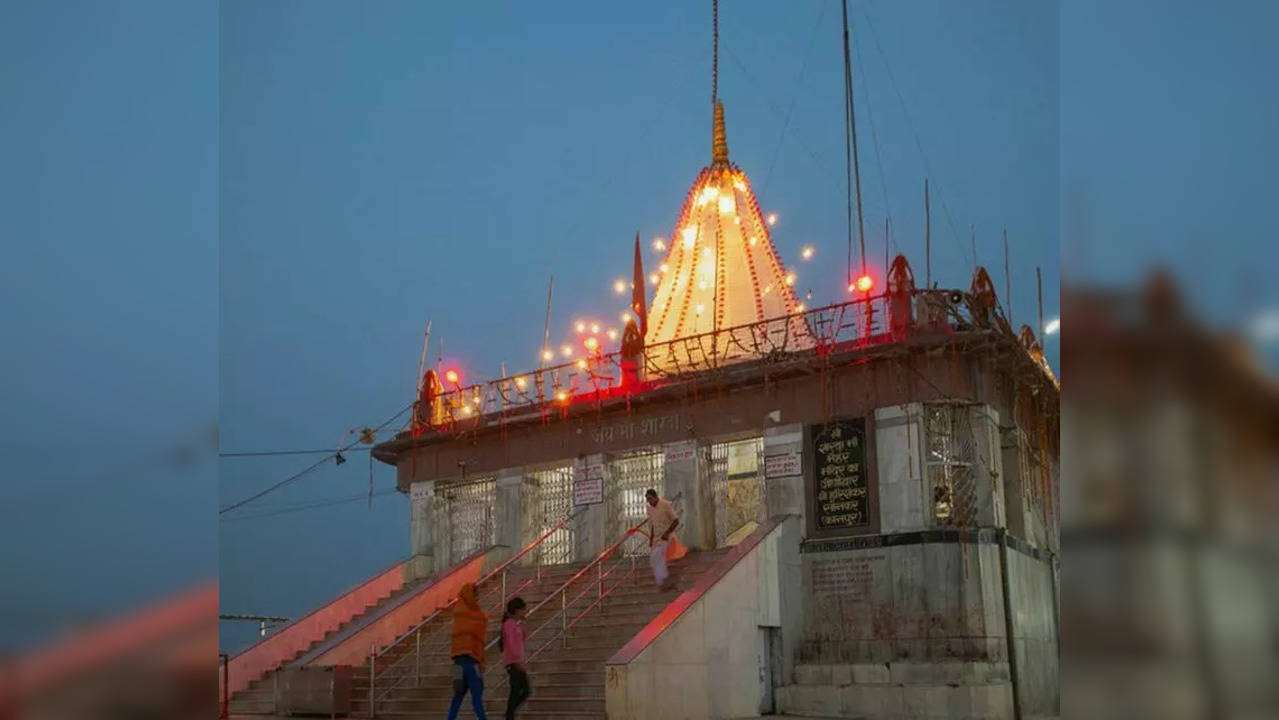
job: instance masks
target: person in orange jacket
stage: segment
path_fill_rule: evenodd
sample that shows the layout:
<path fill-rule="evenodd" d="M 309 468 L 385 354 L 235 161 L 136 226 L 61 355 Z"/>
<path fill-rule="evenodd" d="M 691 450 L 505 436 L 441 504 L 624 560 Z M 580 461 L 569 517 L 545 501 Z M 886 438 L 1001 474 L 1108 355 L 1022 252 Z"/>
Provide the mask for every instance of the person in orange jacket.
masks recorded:
<path fill-rule="evenodd" d="M 475 715 L 481 720 L 487 720 L 483 703 L 483 670 L 486 663 L 485 636 L 487 625 L 487 615 L 479 605 L 474 584 L 466 583 L 460 589 L 457 602 L 452 611 L 451 655 L 453 660 L 453 685 L 454 693 L 448 713 L 449 720 L 456 720 L 464 697 L 469 691 Z"/>

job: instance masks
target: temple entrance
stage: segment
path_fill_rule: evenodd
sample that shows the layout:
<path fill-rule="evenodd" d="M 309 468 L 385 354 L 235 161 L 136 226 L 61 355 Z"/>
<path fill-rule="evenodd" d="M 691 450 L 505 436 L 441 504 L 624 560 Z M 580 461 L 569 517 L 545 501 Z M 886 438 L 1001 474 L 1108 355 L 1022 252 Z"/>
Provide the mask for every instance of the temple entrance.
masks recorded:
<path fill-rule="evenodd" d="M 615 458 L 610 462 L 605 502 L 606 522 L 606 537 L 609 542 L 619 537 L 628 529 L 646 520 L 648 506 L 645 497 L 646 489 L 653 488 L 662 493 L 664 474 L 664 461 L 662 451 L 642 450 L 635 453 Z M 642 535 L 636 534 L 625 541 L 622 546 L 623 553 L 630 555 L 647 555 L 649 551 L 648 540 Z"/>
<path fill-rule="evenodd" d="M 537 528 L 535 536 L 527 539 L 531 540 L 544 534 L 566 517 L 572 508 L 573 466 L 566 465 L 549 469 L 531 472 L 528 476 L 531 485 L 536 488 L 535 501 L 531 503 L 534 516 L 531 527 Z M 571 522 L 553 532 L 539 547 L 537 562 L 541 564 L 564 564 L 574 561 L 574 529 Z"/>
<path fill-rule="evenodd" d="M 703 450 L 703 459 L 706 464 L 706 475 L 710 478 L 714 508 L 716 547 L 734 545 L 756 528 L 764 518 L 764 493 L 762 471 L 763 438 L 758 437 L 739 441 L 712 444 Z"/>
<path fill-rule="evenodd" d="M 445 560 L 444 567 L 451 567 L 494 543 L 494 526 L 493 521 L 496 485 L 495 479 L 490 477 L 474 481 L 441 485 L 437 491 L 434 499 L 437 532 L 436 545 L 439 556 Z"/>

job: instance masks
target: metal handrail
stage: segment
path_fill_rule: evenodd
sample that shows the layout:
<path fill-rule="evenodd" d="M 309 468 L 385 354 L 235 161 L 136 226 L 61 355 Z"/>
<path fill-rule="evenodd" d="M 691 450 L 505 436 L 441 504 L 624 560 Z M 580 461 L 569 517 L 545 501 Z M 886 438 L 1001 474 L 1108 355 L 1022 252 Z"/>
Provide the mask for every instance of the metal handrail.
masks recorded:
<path fill-rule="evenodd" d="M 497 575 L 504 572 L 513 564 L 521 559 L 535 548 L 540 547 L 543 542 L 577 516 L 585 506 L 571 512 L 562 520 L 536 540 L 530 543 L 518 553 L 502 563 L 491 571 L 474 582 L 477 589 Z M 378 656 L 382 655 L 436 618 L 440 614 L 452 608 L 457 601 L 455 596 L 445 605 L 439 608 L 426 618 L 397 638 L 378 652 Z"/>
<path fill-rule="evenodd" d="M 615 568 L 611 568 L 606 575 L 603 571 L 603 563 L 616 553 L 623 543 L 649 521 L 646 520 L 630 528 L 619 538 L 599 553 L 582 568 L 531 608 L 525 616 L 531 616 L 558 595 L 560 599 L 560 609 L 561 626 L 560 631 L 528 657 L 526 661 L 564 635 L 570 627 L 588 612 L 596 607 L 628 577 L 633 576 L 635 556 L 621 555 L 622 560 L 629 558 L 631 562 L 630 572 L 606 591 L 603 590 L 603 579 L 612 573 Z M 594 568 L 597 572 L 596 582 L 599 593 L 599 597 L 570 623 L 567 619 L 567 612 L 570 605 L 567 600 L 567 589 Z M 555 616 L 553 613 L 549 618 L 526 636 L 526 642 L 554 620 Z M 495 646 L 501 637 L 500 630 L 498 636 L 488 642 L 485 646 L 486 651 Z M 590 587 L 573 598 L 573 603 L 577 602 Z M 485 672 L 494 672 L 496 666 Z M 501 687 L 501 681 L 495 686 Z"/>
<path fill-rule="evenodd" d="M 374 689 L 377 672 L 376 660 L 413 636 L 415 644 L 414 650 L 381 669 L 384 676 L 393 668 L 400 667 L 411 654 L 416 665 L 412 676 L 416 684 L 420 679 L 422 650 L 421 644 L 422 633 L 437 617 L 453 608 L 458 601 L 455 596 L 382 649 L 370 652 L 370 666 L 369 711 L 370 717 L 376 716 L 376 702 L 398 687 L 408 675 L 402 675 L 376 694 Z M 474 582 L 477 589 L 500 575 L 502 583 L 502 591 L 499 598 L 499 607 L 506 599 L 508 592 L 506 585 L 507 571 L 515 564 L 535 549 L 539 549 L 545 541 L 585 510 L 584 506 L 570 511 L 563 519 L 514 555 Z M 530 578 L 512 592 L 518 592 L 535 581 Z M 536 567 L 537 577 L 540 578 L 541 564 Z"/>

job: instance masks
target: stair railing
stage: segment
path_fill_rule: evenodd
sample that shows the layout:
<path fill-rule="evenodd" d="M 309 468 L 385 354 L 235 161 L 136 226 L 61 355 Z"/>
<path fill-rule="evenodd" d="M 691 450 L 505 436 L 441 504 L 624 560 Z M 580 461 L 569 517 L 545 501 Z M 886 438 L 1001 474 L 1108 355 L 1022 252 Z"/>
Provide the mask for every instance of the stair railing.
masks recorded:
<path fill-rule="evenodd" d="M 405 678 L 412 677 L 415 686 L 420 683 L 422 656 L 447 647 L 452 638 L 444 637 L 442 642 L 432 643 L 423 649 L 423 633 L 431 629 L 432 622 L 452 609 L 458 600 L 454 597 L 386 646 L 370 655 L 369 718 L 375 717 L 376 703 L 402 684 Z M 563 528 L 586 508 L 583 506 L 571 511 L 559 522 L 514 555 L 474 582 L 477 591 L 495 580 L 501 582 L 496 606 L 499 612 L 508 598 L 517 594 L 541 578 L 541 548 L 545 541 Z M 535 550 L 539 553 L 534 577 L 526 580 L 513 589 L 509 587 L 508 576 L 517 563 Z M 393 660 L 378 671 L 377 662 L 395 648 L 410 641 L 415 645 L 410 652 Z M 388 677 L 392 669 L 406 665 L 410 657 L 413 662 L 412 674 L 404 673 L 392 680 Z M 374 681 L 379 676 L 383 678 L 386 685 Z M 375 685 L 381 689 L 374 693 Z"/>
<path fill-rule="evenodd" d="M 622 545 L 646 524 L 647 520 L 631 528 L 566 581 L 527 611 L 526 617 L 531 617 L 558 598 L 558 608 L 540 624 L 526 635 L 526 644 L 547 627 L 554 629 L 555 622 L 558 618 L 558 630 L 548 639 L 531 652 L 526 654 L 525 662 L 529 662 L 558 639 L 567 647 L 567 632 L 584 617 L 602 604 L 605 599 L 625 582 L 634 576 L 637 555 L 618 552 Z M 586 607 L 571 618 L 569 613 L 593 591 L 595 596 Z M 498 643 L 500 636 L 500 627 L 498 635 L 486 644 L 485 649 L 490 650 Z M 588 578 L 580 589 L 570 593 L 570 588 L 582 578 Z M 510 679 L 503 677 L 493 688 L 499 688 Z M 486 672 L 492 672 L 503 665 L 498 662 Z"/>

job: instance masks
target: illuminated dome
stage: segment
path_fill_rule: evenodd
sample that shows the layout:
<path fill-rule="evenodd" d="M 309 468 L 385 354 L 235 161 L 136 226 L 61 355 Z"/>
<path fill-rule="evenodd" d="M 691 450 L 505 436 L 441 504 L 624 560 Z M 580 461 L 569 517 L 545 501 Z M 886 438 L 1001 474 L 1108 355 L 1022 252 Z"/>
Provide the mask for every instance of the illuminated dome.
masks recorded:
<path fill-rule="evenodd" d="M 795 277 L 784 268 L 774 248 L 768 228 L 746 174 L 729 160 L 722 105 L 717 102 L 714 109 L 712 163 L 701 171 L 687 195 L 660 270 L 658 285 L 648 317 L 648 328 L 645 338 L 650 361 L 662 365 L 671 348 L 656 347 L 670 341 L 794 315 L 793 320 L 770 323 L 766 330 L 769 335 L 787 336 L 786 350 L 809 348 L 813 342 L 800 313 L 804 310 L 793 289 Z M 723 357 L 729 339 L 721 337 L 717 351 Z"/>

